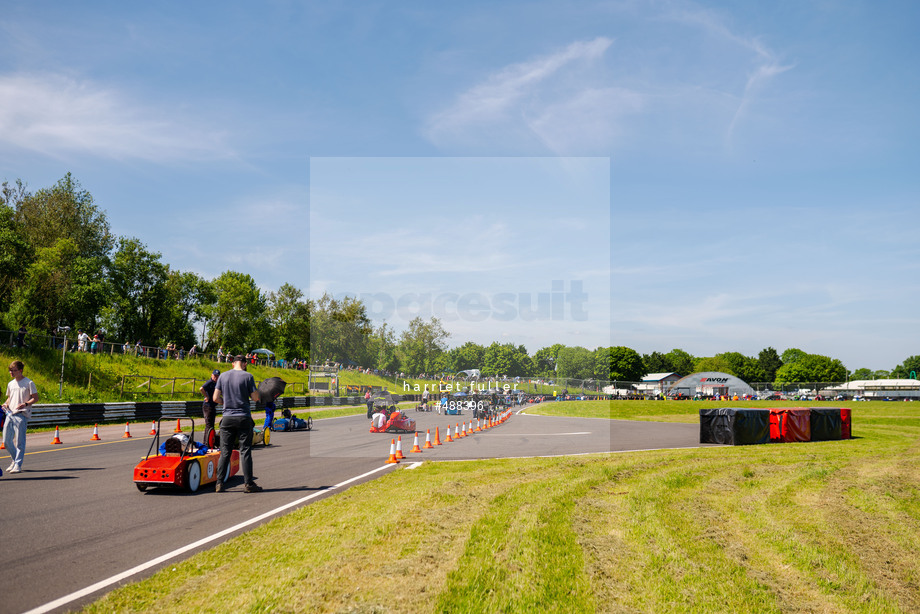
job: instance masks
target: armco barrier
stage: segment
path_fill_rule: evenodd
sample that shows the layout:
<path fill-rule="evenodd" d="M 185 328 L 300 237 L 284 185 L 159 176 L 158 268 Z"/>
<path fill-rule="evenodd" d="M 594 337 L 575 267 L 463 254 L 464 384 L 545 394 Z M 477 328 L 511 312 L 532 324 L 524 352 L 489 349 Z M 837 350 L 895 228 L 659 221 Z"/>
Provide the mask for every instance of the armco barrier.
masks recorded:
<path fill-rule="evenodd" d="M 52 404 L 36 404 L 32 409 L 32 416 L 29 422 L 29 426 L 62 426 L 80 424 L 131 422 L 148 422 L 162 418 L 178 419 L 184 417 L 202 418 L 202 401 L 158 401 L 98 403 Z M 293 408 L 325 407 L 354 405 L 364 405 L 363 397 L 352 396 L 346 397 L 314 397 L 299 396 L 280 398 L 279 408 Z M 222 410 L 218 406 L 218 414 Z M 258 410 L 253 405 L 253 411 Z"/>

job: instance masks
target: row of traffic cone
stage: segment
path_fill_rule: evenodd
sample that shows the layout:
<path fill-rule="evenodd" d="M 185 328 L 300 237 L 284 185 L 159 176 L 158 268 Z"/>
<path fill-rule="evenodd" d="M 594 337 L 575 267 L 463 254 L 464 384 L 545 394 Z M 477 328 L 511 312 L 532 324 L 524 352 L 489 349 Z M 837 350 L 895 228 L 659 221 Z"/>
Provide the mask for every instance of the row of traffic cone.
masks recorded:
<path fill-rule="evenodd" d="M 454 437 L 451 436 L 451 427 L 448 425 L 445 442 L 452 442 L 456 439 L 472 435 L 476 432 L 481 432 L 504 422 L 508 418 L 508 413 L 504 413 L 501 418 L 494 421 L 490 418 L 482 423 L 478 418 L 475 430 L 471 420 L 468 426 L 464 421 L 462 431 L 459 423 L 456 424 Z M 401 436 L 391 440 L 390 454 L 386 464 L 395 464 L 405 457 L 402 452 Z M 430 430 L 426 430 L 426 441 L 423 449 L 431 449 L 441 444 L 439 427 L 436 427 L 435 439 L 432 444 Z M 409 453 L 420 453 L 424 451 L 419 446 L 419 436 L 416 430 L 413 446 Z"/>
<path fill-rule="evenodd" d="M 50 444 L 64 444 L 60 438 L 59 426 L 56 425 L 53 439 Z M 98 424 L 95 424 L 90 441 L 101 441 L 98 431 Z M 122 438 L 132 438 L 130 430 L 130 422 L 126 422 L 125 431 Z"/>

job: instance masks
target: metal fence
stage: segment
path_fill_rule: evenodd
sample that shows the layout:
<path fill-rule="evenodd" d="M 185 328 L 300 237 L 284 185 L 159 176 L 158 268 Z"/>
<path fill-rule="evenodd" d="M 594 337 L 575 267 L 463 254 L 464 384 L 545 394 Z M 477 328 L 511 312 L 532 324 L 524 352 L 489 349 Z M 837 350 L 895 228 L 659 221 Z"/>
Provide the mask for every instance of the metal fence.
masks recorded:
<path fill-rule="evenodd" d="M 29 426 L 50 426 L 87 425 L 98 423 L 149 422 L 163 418 L 202 417 L 202 401 L 150 401 L 101 403 L 37 404 L 33 407 Z M 364 397 L 320 397 L 291 396 L 278 398 L 277 403 L 278 409 L 364 405 Z M 260 404 L 255 404 L 253 411 L 258 411 L 264 407 Z M 217 413 L 221 413 L 220 406 Z"/>
<path fill-rule="evenodd" d="M 200 396 L 199 388 L 209 380 L 192 378 L 161 378 L 144 375 L 130 375 L 126 374 L 122 376 L 120 387 L 120 397 L 135 395 L 152 396 L 167 395 L 171 398 L 186 396 Z M 289 382 L 285 388 L 288 393 L 305 395 L 307 391 L 304 382 Z"/>
<path fill-rule="evenodd" d="M 21 336 L 18 331 L 0 330 L 1 343 L 14 348 L 22 346 L 33 348 L 41 347 L 56 350 L 62 350 L 66 342 L 68 352 L 75 352 L 79 351 L 95 354 L 122 355 L 164 360 L 185 360 L 198 358 L 219 362 L 230 362 L 231 357 L 227 355 L 219 356 L 215 353 L 197 351 L 193 353 L 183 348 L 171 349 L 164 347 L 111 342 L 107 341 L 93 342 L 91 338 L 82 349 L 74 331 L 64 334 L 47 335 L 28 332 Z M 253 364 L 281 368 L 299 369 L 300 367 L 288 361 L 258 357 Z"/>

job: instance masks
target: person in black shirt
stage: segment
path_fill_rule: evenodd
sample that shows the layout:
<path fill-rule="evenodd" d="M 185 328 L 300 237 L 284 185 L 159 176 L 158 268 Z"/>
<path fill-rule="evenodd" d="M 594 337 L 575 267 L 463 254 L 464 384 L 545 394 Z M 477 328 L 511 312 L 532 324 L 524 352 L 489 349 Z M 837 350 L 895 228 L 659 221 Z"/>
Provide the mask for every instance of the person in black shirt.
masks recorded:
<path fill-rule="evenodd" d="M 206 428 L 214 429 L 215 424 L 216 404 L 214 400 L 214 393 L 217 380 L 220 374 L 220 370 L 214 370 L 211 375 L 210 379 L 204 383 L 200 390 L 204 397 L 202 408 Z"/>

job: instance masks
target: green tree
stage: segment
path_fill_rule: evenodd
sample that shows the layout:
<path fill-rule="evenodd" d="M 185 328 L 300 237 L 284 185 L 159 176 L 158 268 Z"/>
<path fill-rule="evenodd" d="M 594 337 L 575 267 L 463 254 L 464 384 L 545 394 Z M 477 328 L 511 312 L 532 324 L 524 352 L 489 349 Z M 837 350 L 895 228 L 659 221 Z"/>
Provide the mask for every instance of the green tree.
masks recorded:
<path fill-rule="evenodd" d="M 593 378 L 595 369 L 595 356 L 593 352 L 581 346 L 571 347 L 566 346 L 560 349 L 557 358 L 557 365 L 556 374 L 558 378 L 577 379 L 584 380 Z"/>
<path fill-rule="evenodd" d="M 764 377 L 763 381 L 768 382 L 774 382 L 776 371 L 782 366 L 783 362 L 776 350 L 772 347 L 768 347 L 760 351 L 758 357 L 758 361 L 764 373 Z"/>
<path fill-rule="evenodd" d="M 285 283 L 277 291 L 269 293 L 267 314 L 272 329 L 274 344 L 272 349 L 278 357 L 288 360 L 301 359 L 309 356 L 310 333 L 310 321 L 309 306 L 301 290 L 290 284 Z"/>
<path fill-rule="evenodd" d="M 667 373 L 674 372 L 673 366 L 668 356 L 654 350 L 651 354 L 646 354 L 642 356 L 643 363 L 648 373 Z"/>
<path fill-rule="evenodd" d="M 808 354 L 802 350 L 795 348 L 789 348 L 783 352 L 781 356 L 781 360 L 784 365 L 796 362 L 805 358 Z"/>
<path fill-rule="evenodd" d="M 65 324 L 91 329 L 96 327 L 96 317 L 107 297 L 105 272 L 100 258 L 80 258 L 77 246 L 71 239 L 63 238 L 48 246 L 37 250 L 35 260 L 26 270 L 22 281 L 17 284 L 7 320 L 50 331 L 54 330 L 58 325 Z"/>
<path fill-rule="evenodd" d="M 325 292 L 321 298 L 310 303 L 310 351 L 311 361 L 318 363 L 329 360 L 345 364 L 352 362 L 359 365 L 370 364 L 371 360 L 368 354 L 368 339 L 373 330 L 364 303 L 353 297 L 347 296 L 340 300 L 334 298 Z"/>
<path fill-rule="evenodd" d="M 720 372 L 732 375 L 736 375 L 731 364 L 724 356 L 718 355 L 712 357 L 700 357 L 695 360 L 694 369 L 695 372 Z"/>
<path fill-rule="evenodd" d="M 232 271 L 226 271 L 213 281 L 216 298 L 215 306 L 207 311 L 210 325 L 208 335 L 210 347 L 217 347 L 221 345 L 229 352 L 247 352 L 266 344 L 270 339 L 270 328 L 267 316 L 266 301 L 253 279 L 250 275 Z"/>
<path fill-rule="evenodd" d="M 689 375 L 694 372 L 694 357 L 682 349 L 675 349 L 670 350 L 666 355 L 670 362 L 672 367 L 672 371 L 682 376 Z"/>
<path fill-rule="evenodd" d="M 623 381 L 640 381 L 647 373 L 641 357 L 635 350 L 624 346 L 615 346 L 607 349 L 607 353 L 609 372 L 608 380 Z"/>
<path fill-rule="evenodd" d="M 907 358 L 891 372 L 891 377 L 898 378 L 916 378 L 920 377 L 920 355 L 915 355 Z"/>
<path fill-rule="evenodd" d="M 447 340 L 450 334 L 443 329 L 438 318 L 432 316 L 428 322 L 417 316 L 410 322 L 408 327 L 402 334 L 398 345 L 400 361 L 403 369 L 409 373 L 415 375 L 424 373 L 429 375 L 442 371 L 446 365 L 441 356 L 447 352 Z"/>
<path fill-rule="evenodd" d="M 775 383 L 779 384 L 805 382 L 810 383 L 839 382 L 846 379 L 847 371 L 844 365 L 839 360 L 820 355 L 806 354 L 793 362 L 786 363 L 777 371 Z"/>
<path fill-rule="evenodd" d="M 483 365 L 486 348 L 472 341 L 468 341 L 462 345 L 448 351 L 448 368 L 455 372 L 471 369 L 482 369 Z"/>
<path fill-rule="evenodd" d="M 493 342 L 489 347 L 485 348 L 482 363 L 482 374 L 493 376 L 521 377 L 529 375 L 530 371 L 531 360 L 524 346 L 515 346 L 511 343 L 501 344 Z"/>
<path fill-rule="evenodd" d="M 850 379 L 855 380 L 868 380 L 873 379 L 873 371 L 867 368 L 861 368 L 856 370 L 850 375 Z"/>
<path fill-rule="evenodd" d="M 391 372 L 398 372 L 401 368 L 395 331 L 384 322 L 372 332 L 368 341 L 368 350 L 370 366 L 383 370 Z"/>
<path fill-rule="evenodd" d="M 556 363 L 559 351 L 565 346 L 562 344 L 555 344 L 551 346 L 542 348 L 535 353 L 532 360 L 534 367 L 533 374 L 544 377 L 553 377 L 556 373 Z"/>
<path fill-rule="evenodd" d="M 167 302 L 170 308 L 164 326 L 156 332 L 160 338 L 167 341 L 171 340 L 186 348 L 197 343 L 195 325 L 206 321 L 207 315 L 216 303 L 216 292 L 212 283 L 192 272 L 185 272 L 169 269 L 167 280 Z M 201 339 L 207 338 L 202 334 Z"/>
<path fill-rule="evenodd" d="M 764 372 L 757 359 L 745 356 L 738 352 L 727 352 L 716 355 L 727 361 L 731 368 L 731 373 L 738 377 L 747 383 L 760 382 L 766 381 Z"/>
<path fill-rule="evenodd" d="M 106 306 L 102 309 L 101 320 L 110 335 L 120 340 L 141 341 L 147 344 L 160 343 L 158 331 L 164 328 L 170 312 L 167 287 L 168 267 L 161 260 L 161 254 L 149 251 L 137 238 L 121 237 L 109 268 L 110 296 Z"/>
<path fill-rule="evenodd" d="M 115 242 L 105 213 L 95 205 L 91 194 L 82 188 L 79 182 L 68 173 L 50 189 L 43 189 L 27 196 L 17 203 L 15 215 L 16 221 L 25 237 L 34 249 L 50 246 L 60 239 L 70 239 L 76 246 L 78 255 L 84 258 L 105 258 L 114 246 Z"/>
<path fill-rule="evenodd" d="M 28 242 L 24 237 L 14 219 L 15 213 L 13 207 L 6 204 L 8 196 L 2 196 L 0 201 L 0 314 L 8 310 L 17 280 L 23 279 L 27 269 L 33 260 L 34 254 Z M 17 329 L 20 323 L 8 321 L 7 326 Z M 4 183 L 3 188 L 5 192 L 8 184 Z"/>

